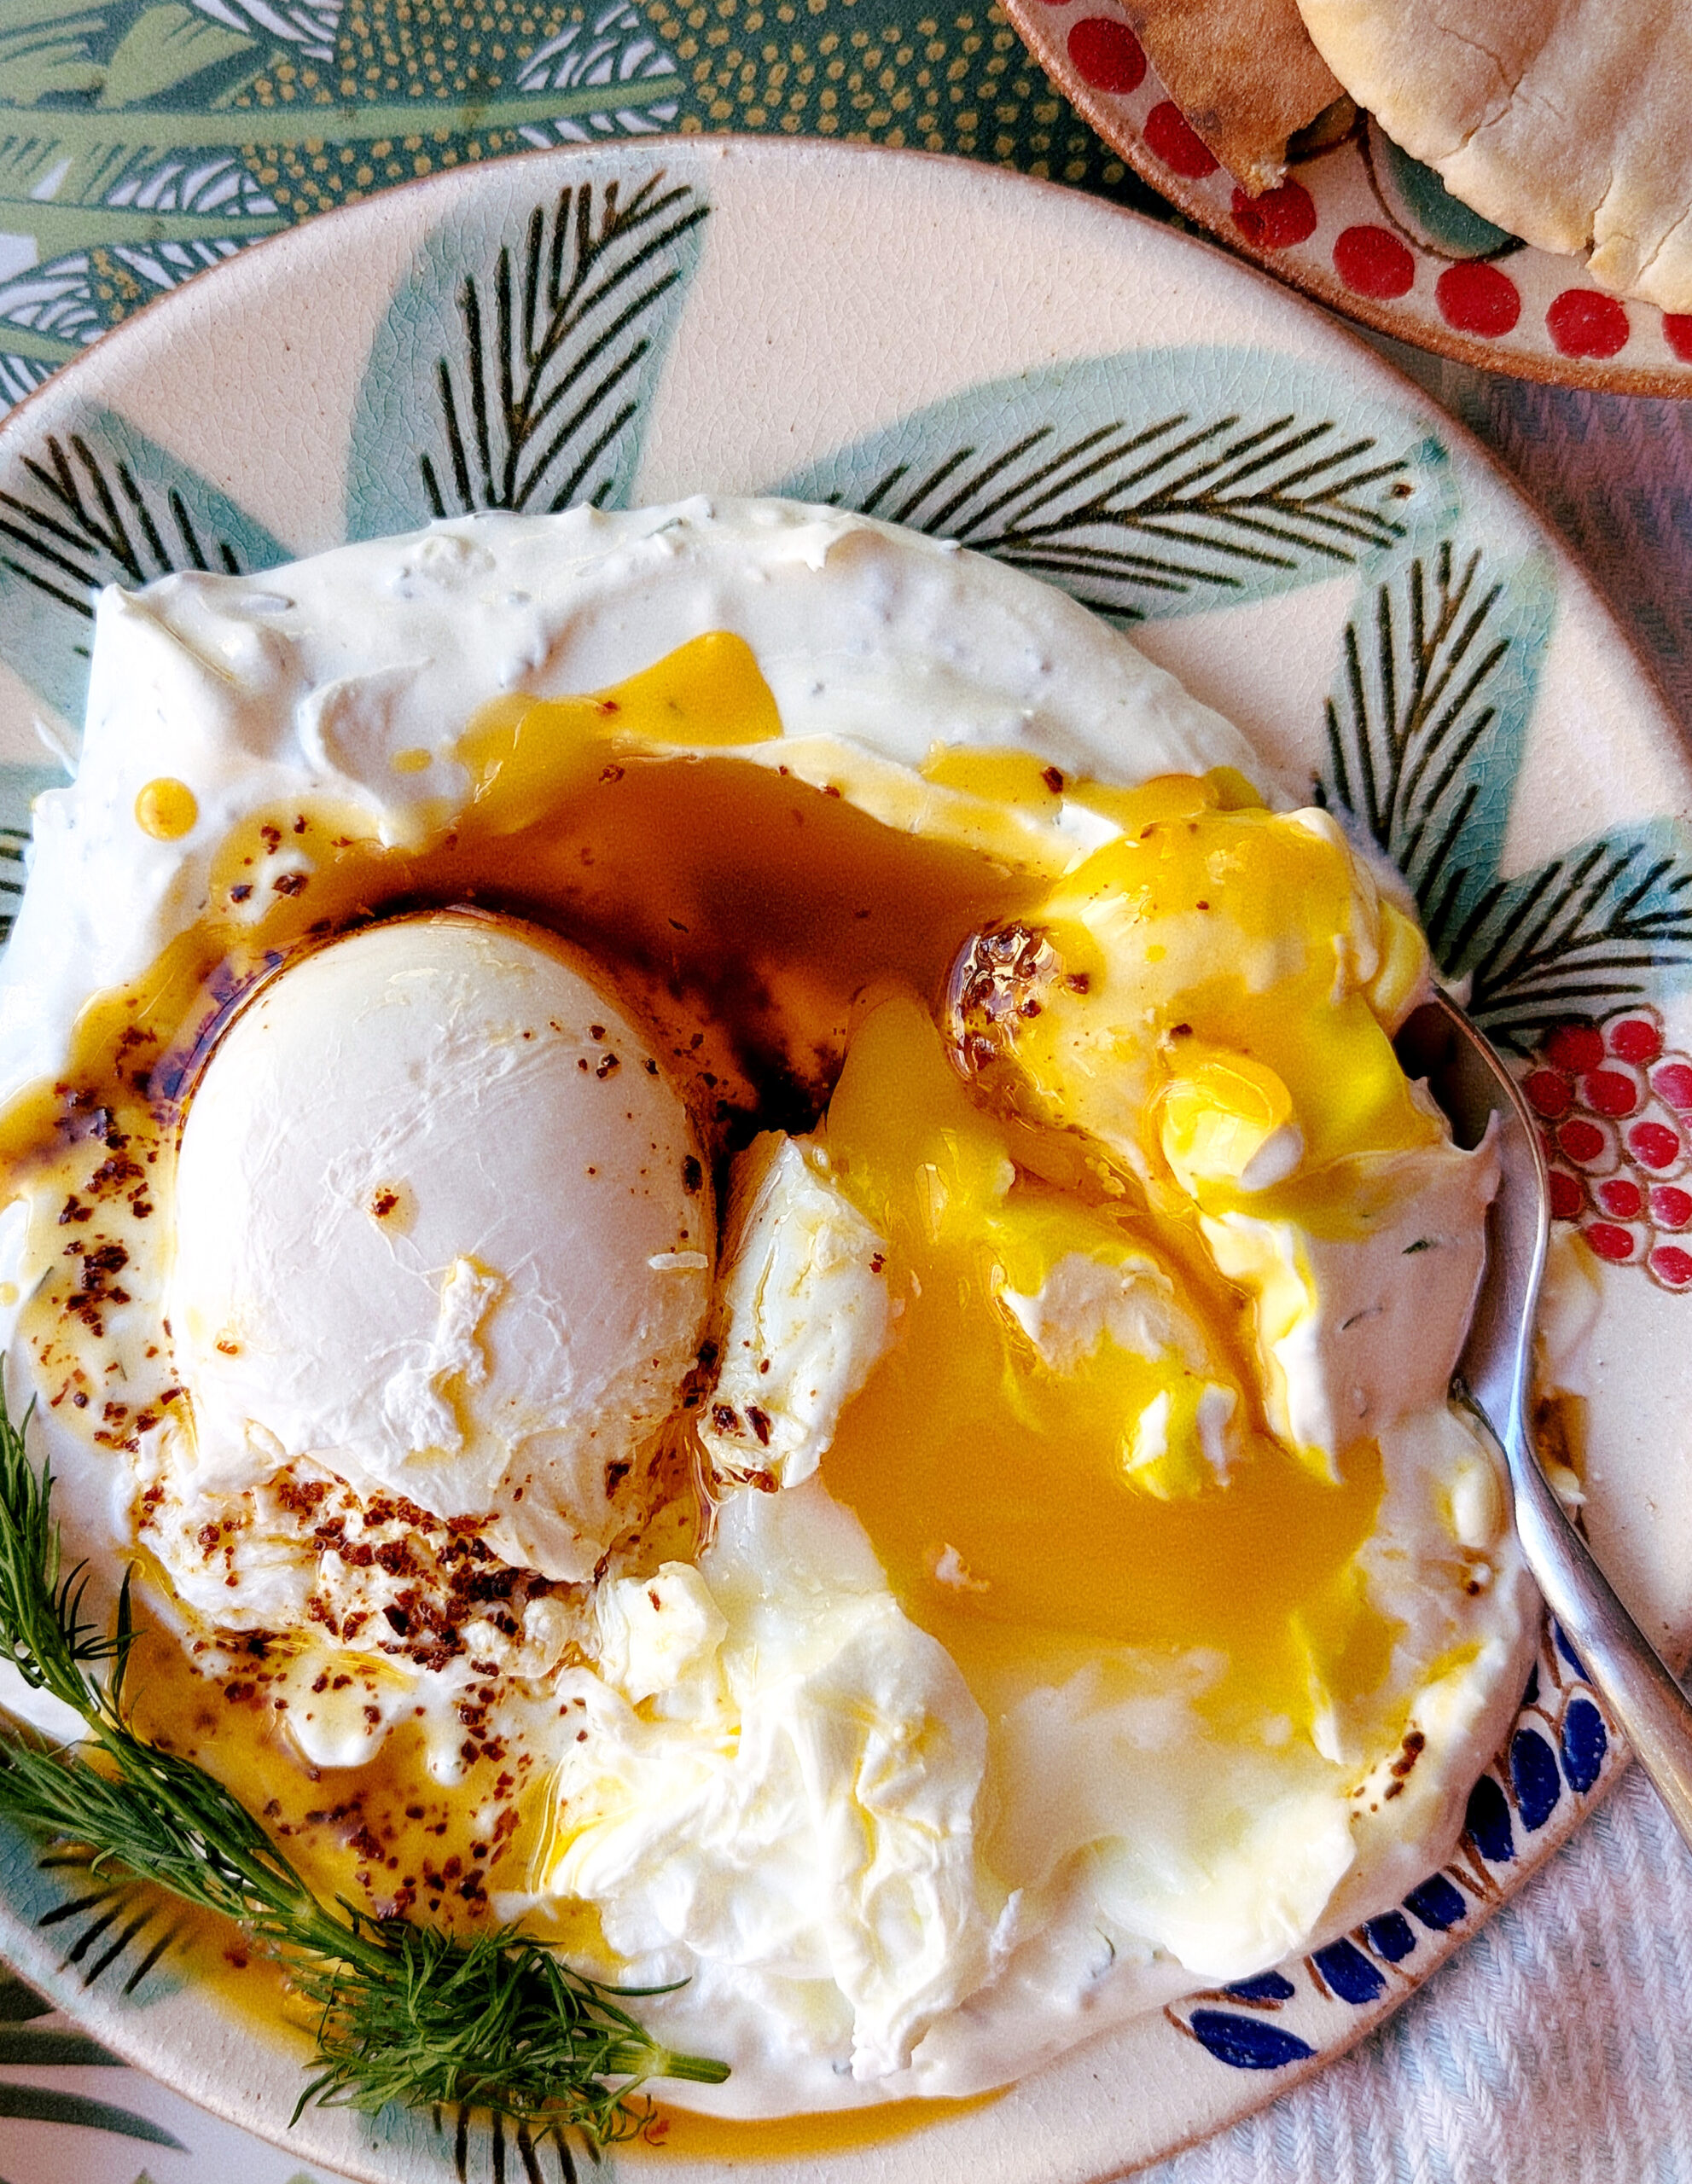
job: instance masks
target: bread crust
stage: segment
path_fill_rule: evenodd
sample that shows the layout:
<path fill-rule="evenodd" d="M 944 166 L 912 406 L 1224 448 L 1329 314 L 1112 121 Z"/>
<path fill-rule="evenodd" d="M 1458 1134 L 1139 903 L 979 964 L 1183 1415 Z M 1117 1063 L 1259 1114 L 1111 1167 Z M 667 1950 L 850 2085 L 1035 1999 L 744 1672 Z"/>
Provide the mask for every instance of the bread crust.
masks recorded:
<path fill-rule="evenodd" d="M 1284 174 L 1288 139 L 1340 96 L 1340 86 L 1312 44 L 1294 0 L 1126 0 L 1126 11 L 1154 67 L 1191 126 L 1224 166 L 1253 195 L 1274 186 Z"/>
<path fill-rule="evenodd" d="M 1435 169 L 1455 195 L 1482 216 L 1538 248 L 1590 254 L 1589 270 L 1600 287 L 1678 312 L 1692 311 L 1692 10 L 1677 0 L 1298 0 L 1311 38 L 1336 77 L 1402 148 Z"/>

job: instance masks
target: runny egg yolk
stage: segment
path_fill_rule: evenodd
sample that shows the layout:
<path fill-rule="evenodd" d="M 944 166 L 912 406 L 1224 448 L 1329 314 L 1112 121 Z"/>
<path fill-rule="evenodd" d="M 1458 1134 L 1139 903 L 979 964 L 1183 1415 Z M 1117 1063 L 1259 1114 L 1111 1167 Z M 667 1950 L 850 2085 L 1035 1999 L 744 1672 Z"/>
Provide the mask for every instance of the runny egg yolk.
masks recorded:
<path fill-rule="evenodd" d="M 1214 781 L 1170 776 L 1138 791 L 1098 795 L 1124 829 L 1061 882 L 1027 921 L 1047 952 L 1044 977 L 1003 1019 L 997 1043 L 1014 1056 L 1017 1107 L 1047 1121 L 1087 1130 L 1125 1159 L 1170 1210 L 1286 1217 L 1325 1234 L 1347 1232 L 1359 1160 L 1437 1144 L 1442 1126 L 1413 1094 L 1392 1049 L 1391 1033 L 1427 973 L 1426 944 L 1410 920 L 1376 892 L 1332 824 L 1318 814 L 1221 808 Z"/>
<path fill-rule="evenodd" d="M 1190 1416 L 1192 1372 L 1177 1359 L 1141 1360 L 1106 1336 L 1067 1371 L 1042 1360 L 1004 1298 L 1034 1292 L 1066 1257 L 1156 1251 L 1119 1210 L 1057 1192 L 1015 1169 L 1012 1132 L 970 1101 L 923 1009 L 898 998 L 876 1008 L 859 1027 L 829 1109 L 825 1141 L 843 1188 L 889 1240 L 887 1277 L 904 1304 L 896 1345 L 846 1412 L 823 1464 L 826 1483 L 863 1520 L 908 1612 L 941 1640 L 973 1679 L 1002 1664 L 1111 1644 L 1169 1650 L 1215 1649 L 1229 1664 L 1207 1704 L 1234 1723 L 1268 1722 L 1270 1734 L 1302 1731 L 1334 1698 L 1352 1701 L 1373 1690 L 1385 1670 L 1394 1627 L 1366 1604 L 1353 1556 L 1372 1529 L 1382 1488 L 1379 1452 L 1370 1442 L 1347 1451 L 1338 1484 L 1317 1478 L 1270 1438 L 1249 1411 L 1238 1316 L 1219 1288 L 1183 1300 L 1201 1313 L 1212 1353 L 1204 1370 L 1238 1397 L 1237 1455 L 1225 1478 L 1160 1495 L 1132 1476 L 1133 1424 L 1164 1395 L 1172 1437 Z"/>
<path fill-rule="evenodd" d="M 1381 1684 L 1394 1629 L 1367 1601 L 1355 1559 L 1379 1509 L 1382 1469 L 1372 1442 L 1345 1449 L 1332 1480 L 1298 1460 L 1264 1426 L 1247 1300 L 1218 1277 L 1196 1240 L 1195 1213 L 1244 1202 L 1263 1148 L 1295 1128 L 1298 1156 L 1252 1208 L 1345 1223 L 1348 1159 L 1434 1135 L 1398 1073 L 1385 1026 L 1424 961 L 1409 922 L 1366 899 L 1341 845 L 1252 805 L 1245 783 L 1180 776 L 1125 793 L 1063 779 L 1026 754 L 943 753 L 924 768 L 904 825 L 742 755 L 782 734 L 774 700 L 743 641 L 712 633 L 610 691 L 550 701 L 520 696 L 487 708 L 457 743 L 473 798 L 416 839 L 380 845 L 352 811 L 291 805 L 235 829 L 213 857 L 210 909 L 129 991 L 98 997 L 78 1027 L 77 1100 L 115 1115 L 168 1184 L 168 1102 L 247 982 L 308 938 L 404 903 L 486 901 L 548 923 L 728 1027 L 747 1089 L 700 1073 L 721 1128 L 778 1120 L 802 1130 L 827 1096 L 826 1144 L 844 1187 L 889 1241 L 887 1279 L 904 1304 L 897 1344 L 846 1410 L 823 1466 L 829 1491 L 858 1511 L 905 1606 L 977 1677 L 1008 1659 L 1076 1663 L 1104 1645 L 1213 1653 L 1221 1669 L 1206 1704 L 1273 1739 Z M 1017 1013 L 1005 1048 L 1022 1090 L 1011 1116 L 969 1091 L 947 1058 L 930 1007 L 960 946 L 997 918 L 1038 926 L 1057 970 L 1037 1013 Z M 1181 1331 L 1138 1350 L 1111 1324 L 1053 1334 L 1054 1300 L 1077 1266 L 1177 1300 Z M 1059 880 L 1072 841 L 1021 828 L 1061 798 L 1112 819 L 1125 831 Z M 21 1102 L 5 1130 L 15 1159 L 65 1158 L 59 1099 Z M 1126 1130 L 1152 1182 L 1143 1196 L 1076 1156 L 1080 1130 L 1108 1152 Z M 99 1383 L 108 1361 L 72 1353 L 56 1321 L 40 1358 L 58 1393 Z M 852 997 L 870 980 L 900 995 L 863 1017 L 829 1096 Z M 137 824 L 193 823 L 166 782 Z M 986 853 L 992 814 L 1017 857 Z M 76 1261 L 37 1316 L 82 1276 Z M 102 1150 L 72 1146 L 93 1175 Z"/>
<path fill-rule="evenodd" d="M 1403 1077 L 1389 1034 L 1426 973 L 1425 945 L 1320 816 L 1271 814 L 1219 778 L 1168 777 L 1125 793 L 1077 783 L 1073 793 L 1121 827 L 1016 925 L 979 940 L 953 1008 L 958 1056 L 980 1079 L 972 1099 L 951 1071 L 924 1011 L 887 1002 L 861 1025 L 828 1112 L 826 1141 L 846 1190 L 887 1235 L 904 1316 L 897 1346 L 843 1419 L 824 1475 L 863 1519 L 907 1603 L 968 1668 L 1068 1640 L 1216 1652 L 1227 1664 L 1208 1704 L 1276 1733 L 1364 1703 L 1386 1675 L 1396 1625 L 1369 1605 L 1357 1554 L 1373 1529 L 1382 1488 L 1379 1447 L 1367 1438 L 1331 1452 L 1290 1449 L 1265 1426 L 1251 1304 L 1217 1276 L 1203 1223 L 1238 1214 L 1338 1237 L 1366 1233 L 1383 1159 L 1436 1146 L 1443 1132 Z M 1097 1309 L 1133 1253 L 1166 1268 L 1190 1322 L 1183 1339 Z M 1054 1128 L 1081 1169 L 1082 1190 L 1054 1191 L 1029 1171 L 1051 1162 Z"/>

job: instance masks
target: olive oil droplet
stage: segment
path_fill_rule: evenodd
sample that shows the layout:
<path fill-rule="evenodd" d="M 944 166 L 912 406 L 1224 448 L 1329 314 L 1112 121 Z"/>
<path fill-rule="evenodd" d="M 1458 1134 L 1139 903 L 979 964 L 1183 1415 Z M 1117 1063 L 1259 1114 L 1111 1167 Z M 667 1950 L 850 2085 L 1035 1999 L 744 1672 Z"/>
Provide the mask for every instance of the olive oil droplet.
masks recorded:
<path fill-rule="evenodd" d="M 145 784 L 137 796 L 134 810 L 137 822 L 144 833 L 160 842 L 179 839 L 191 830 L 198 817 L 198 806 L 194 794 L 185 783 L 171 777 L 158 777 Z"/>

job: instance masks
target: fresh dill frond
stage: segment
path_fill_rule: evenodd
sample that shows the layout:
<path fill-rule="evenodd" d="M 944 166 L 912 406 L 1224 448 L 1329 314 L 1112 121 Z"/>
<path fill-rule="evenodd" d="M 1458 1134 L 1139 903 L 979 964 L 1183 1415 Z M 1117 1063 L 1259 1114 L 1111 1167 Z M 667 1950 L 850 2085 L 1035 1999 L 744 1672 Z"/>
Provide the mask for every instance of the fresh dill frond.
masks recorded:
<path fill-rule="evenodd" d="M 386 2103 L 486 2106 L 534 2126 L 549 2124 L 561 2085 L 571 2088 L 572 2121 L 597 2146 L 627 2139 L 644 2129 L 648 2111 L 626 2098 L 630 2083 L 656 2077 L 718 2083 L 729 2074 L 724 2065 L 659 2048 L 619 2002 L 637 1995 L 602 1986 L 573 1972 L 544 1943 L 509 1932 L 482 1934 L 462 1943 L 435 1929 L 385 1920 L 366 1931 L 382 1952 L 379 1963 L 323 1955 L 295 1972 L 296 1983 L 322 2010 L 321 2071 L 301 2098 L 368 2108 Z"/>
<path fill-rule="evenodd" d="M 576 2129 L 596 2147 L 638 2136 L 652 2118 L 642 2086 L 661 2078 L 716 2084 L 730 2075 L 724 2063 L 672 2052 L 651 2038 L 622 2004 L 664 1989 L 619 1989 L 578 1973 L 548 1944 L 509 1928 L 461 1937 L 322 1900 L 241 1801 L 196 1763 L 146 1743 L 129 1725 L 123 1685 L 136 1635 L 125 1579 L 111 1635 L 85 1616 L 86 1567 L 63 1571 L 60 1532 L 51 1516 L 51 1471 L 35 1472 L 0 1391 L 0 1653 L 30 1683 L 77 1711 L 87 1729 L 77 1751 L 51 1751 L 20 1735 L 0 1740 L 0 1814 L 53 1843 L 75 1848 L 96 1871 L 120 1870 L 236 1923 L 282 1963 L 293 1986 L 317 2010 L 316 2071 L 303 2090 L 294 2118 L 312 2100 L 372 2112 L 387 2105 L 486 2107 L 543 2137 Z"/>

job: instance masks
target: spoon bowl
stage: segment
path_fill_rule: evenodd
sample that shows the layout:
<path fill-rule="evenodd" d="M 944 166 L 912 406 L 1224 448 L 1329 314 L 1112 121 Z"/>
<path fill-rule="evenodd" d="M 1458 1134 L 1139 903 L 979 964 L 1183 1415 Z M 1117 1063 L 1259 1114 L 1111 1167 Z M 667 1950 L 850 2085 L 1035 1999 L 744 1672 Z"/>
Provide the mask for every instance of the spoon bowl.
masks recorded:
<path fill-rule="evenodd" d="M 1488 1217 L 1488 1260 L 1459 1367 L 1460 1392 L 1499 1447 L 1509 1468 L 1518 1536 L 1535 1582 L 1617 1727 L 1656 1788 L 1682 1836 L 1692 1847 L 1692 1704 L 1601 1571 L 1540 1464 L 1532 1425 L 1532 1327 L 1550 1235 L 1550 1181 L 1533 1119 L 1502 1058 L 1461 1009 L 1439 993 L 1410 1016 L 1396 1040 L 1401 1063 L 1412 1077 L 1423 1079 L 1451 1123 L 1457 1142 L 1470 1147 L 1495 1130 L 1502 1181 Z"/>

